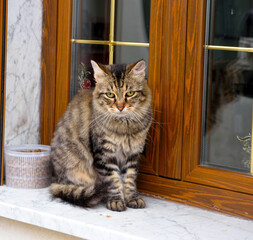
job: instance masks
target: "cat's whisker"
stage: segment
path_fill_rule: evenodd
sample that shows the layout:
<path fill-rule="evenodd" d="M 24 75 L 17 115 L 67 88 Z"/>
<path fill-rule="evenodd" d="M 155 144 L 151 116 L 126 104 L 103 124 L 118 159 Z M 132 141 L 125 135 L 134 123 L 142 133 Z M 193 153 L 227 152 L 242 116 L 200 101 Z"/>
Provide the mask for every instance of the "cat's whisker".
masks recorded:
<path fill-rule="evenodd" d="M 140 117 L 142 119 L 143 119 L 143 115 L 142 117 L 141 114 L 136 111 L 132 112 L 134 113 Z"/>
<path fill-rule="evenodd" d="M 105 120 L 103 125 L 107 128 L 108 128 L 108 125 L 112 117 L 112 115 L 110 112 Z"/>
<path fill-rule="evenodd" d="M 107 116 L 105 116 L 97 122 L 97 125 L 105 126 L 105 121 L 106 123 L 109 118 L 111 114 L 110 113 L 109 111 L 106 115 Z"/>
<path fill-rule="evenodd" d="M 140 107 L 139 106 L 137 110 L 140 109 L 140 111 L 134 111 L 137 113 L 140 115 L 141 115 L 142 118 L 145 118 L 147 114 L 148 115 L 152 115 L 154 113 L 150 110 L 145 108 Z M 145 116 L 142 116 L 142 114 L 145 114 Z M 152 116 L 152 121 L 154 119 Z"/>
<path fill-rule="evenodd" d="M 157 124 L 159 125 L 159 127 L 163 129 L 164 131 L 164 129 L 160 124 L 160 123 L 156 121 L 152 118 L 151 119 L 152 123 Z M 150 128 L 152 128 L 156 133 L 158 131 L 155 126 L 152 125 L 154 124 L 151 124 Z"/>
<path fill-rule="evenodd" d="M 139 112 L 135 111 L 131 111 L 131 113 L 135 114 L 133 115 L 138 115 L 139 117 L 138 119 L 137 116 L 134 116 L 134 117 L 138 122 L 139 126 L 141 122 L 142 125 L 142 123 L 141 119 L 142 120 L 146 117 L 144 116 L 142 117 Z M 152 122 L 159 125 L 160 128 L 164 129 L 160 124 L 160 123 L 153 118 L 151 118 Z M 152 125 L 151 124 L 151 128 L 156 132 L 158 132 L 158 128 L 157 130 L 156 127 Z M 148 113 L 152 113 L 152 111 L 147 111 L 149 110 L 145 111 Z M 150 135 L 150 133 L 147 134 Z M 152 141 L 152 136 L 151 139 Z M 143 128 L 143 125 L 142 126 Z"/>
<path fill-rule="evenodd" d="M 149 113 L 152 114 L 153 112 L 157 112 L 162 113 L 161 111 L 155 110 L 153 109 L 151 110 L 144 107 L 137 107 L 137 110 L 139 110 L 139 112 Z"/>
<path fill-rule="evenodd" d="M 134 113 L 138 115 L 139 115 L 141 119 L 139 120 L 142 120 L 146 117 L 144 116 L 145 117 L 140 116 L 140 114 L 136 112 Z M 153 118 L 150 119 L 153 120 Z M 151 127 L 153 127 L 152 124 Z M 154 130 L 155 130 L 155 129 L 154 128 Z"/>
<path fill-rule="evenodd" d="M 107 112 L 104 113 L 99 115 L 97 118 L 92 121 L 93 122 L 92 125 L 90 123 L 89 129 L 91 130 L 92 129 L 99 124 L 103 122 L 103 121 L 109 114 L 108 110 Z"/>
<path fill-rule="evenodd" d="M 98 119 L 103 116 L 107 114 L 109 112 L 107 111 L 99 115 L 88 124 L 90 125 Z"/>
<path fill-rule="evenodd" d="M 154 143 L 152 136 L 148 133 L 147 135 L 147 139 L 145 139 L 152 142 L 153 145 Z M 146 140 L 146 142 L 147 142 L 147 141 Z"/>
<path fill-rule="evenodd" d="M 155 125 L 158 125 L 160 129 L 161 128 L 163 130 L 165 130 L 165 128 L 161 125 L 162 124 L 154 119 L 152 119 L 152 123 Z M 153 125 L 152 128 L 155 128 Z"/>
<path fill-rule="evenodd" d="M 166 125 L 170 123 L 166 122 L 160 122 L 155 119 L 152 117 L 152 122 L 159 125 L 163 130 L 164 128 L 160 125 Z M 152 111 L 148 109 L 144 109 L 146 108 L 142 109 L 145 113 L 152 113 Z M 138 107 L 141 108 L 143 107 Z"/>
<path fill-rule="evenodd" d="M 138 122 L 141 127 L 142 125 L 143 130 L 145 127 L 143 123 L 142 123 L 138 116 L 136 112 L 132 112 L 134 116 Z"/>
<path fill-rule="evenodd" d="M 153 109 L 151 110 L 144 107 L 139 106 L 136 108 L 144 110 L 151 112 L 153 112 L 151 111 L 161 113 L 163 112 L 155 109 Z"/>

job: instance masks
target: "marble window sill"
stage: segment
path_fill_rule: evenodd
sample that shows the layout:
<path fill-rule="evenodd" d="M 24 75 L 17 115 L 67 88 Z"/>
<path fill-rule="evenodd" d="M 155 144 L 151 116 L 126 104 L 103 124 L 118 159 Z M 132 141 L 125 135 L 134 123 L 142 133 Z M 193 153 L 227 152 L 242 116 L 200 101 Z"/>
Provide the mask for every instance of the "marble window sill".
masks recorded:
<path fill-rule="evenodd" d="M 67 234 L 81 238 L 88 239 L 104 239 L 139 240 L 143 239 L 176 240 L 197 240 L 225 239 L 234 240 L 253 239 L 253 221 L 217 213 L 185 205 L 150 197 L 144 197 L 148 207 L 144 209 L 128 209 L 124 212 L 113 212 L 106 209 L 102 204 L 93 209 L 85 209 L 67 204 L 57 200 L 52 200 L 48 192 L 48 188 L 31 190 L 17 189 L 9 188 L 5 186 L 0 186 L 0 216 L 11 219 Z"/>

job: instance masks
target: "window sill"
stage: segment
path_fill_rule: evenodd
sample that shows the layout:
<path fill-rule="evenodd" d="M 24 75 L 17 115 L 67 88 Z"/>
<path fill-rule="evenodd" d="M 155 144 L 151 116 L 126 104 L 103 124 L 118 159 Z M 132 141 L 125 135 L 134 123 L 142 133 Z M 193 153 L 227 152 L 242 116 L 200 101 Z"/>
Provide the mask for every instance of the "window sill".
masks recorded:
<path fill-rule="evenodd" d="M 0 216 L 10 219 L 63 233 L 81 238 L 90 239 L 119 239 L 124 240 L 139 239 L 171 239 L 175 240 L 192 239 L 239 239 L 252 239 L 253 233 L 253 221 L 230 216 L 164 200 L 148 197 L 144 197 L 148 207 L 144 209 L 128 209 L 124 212 L 113 212 L 106 209 L 105 206 L 101 205 L 93 209 L 85 209 L 67 204 L 57 200 L 52 200 L 48 192 L 48 188 L 31 190 L 9 188 L 3 185 L 0 189 Z"/>

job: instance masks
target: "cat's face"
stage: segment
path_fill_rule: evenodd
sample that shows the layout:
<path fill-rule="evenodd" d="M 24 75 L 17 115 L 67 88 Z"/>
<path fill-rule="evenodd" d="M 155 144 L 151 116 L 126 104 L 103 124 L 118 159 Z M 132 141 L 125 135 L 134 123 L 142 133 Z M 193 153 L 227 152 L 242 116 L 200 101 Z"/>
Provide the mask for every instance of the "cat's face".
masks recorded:
<path fill-rule="evenodd" d="M 135 118 L 137 110 L 138 112 L 145 111 L 146 105 L 150 105 L 151 97 L 150 91 L 147 85 L 147 81 L 145 79 L 145 62 L 142 60 L 134 64 L 124 65 L 104 65 L 98 64 L 93 61 L 91 62 L 94 70 L 94 77 L 96 81 L 96 86 L 93 95 L 97 110 L 102 113 L 108 111 L 110 115 L 116 118 L 128 117 L 129 118 Z"/>

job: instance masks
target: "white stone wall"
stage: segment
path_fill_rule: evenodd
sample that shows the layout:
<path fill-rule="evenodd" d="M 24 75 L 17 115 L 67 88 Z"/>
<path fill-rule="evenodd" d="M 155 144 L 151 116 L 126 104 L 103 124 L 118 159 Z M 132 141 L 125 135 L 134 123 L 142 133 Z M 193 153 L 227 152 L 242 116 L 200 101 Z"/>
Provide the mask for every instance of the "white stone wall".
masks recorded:
<path fill-rule="evenodd" d="M 5 144 L 9 145 L 29 143 L 39 143 L 40 139 L 39 131 L 40 121 L 40 101 L 41 79 L 41 46 L 42 24 L 42 18 L 43 0 L 8 0 L 8 15 L 7 38 L 7 57 L 6 80 L 6 96 L 5 119 Z"/>

